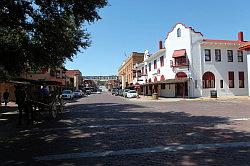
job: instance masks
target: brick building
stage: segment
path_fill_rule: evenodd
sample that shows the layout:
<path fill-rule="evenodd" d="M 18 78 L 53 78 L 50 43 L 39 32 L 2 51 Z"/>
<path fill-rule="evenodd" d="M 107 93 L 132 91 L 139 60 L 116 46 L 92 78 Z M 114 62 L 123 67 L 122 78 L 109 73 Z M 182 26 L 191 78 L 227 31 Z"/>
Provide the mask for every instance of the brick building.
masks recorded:
<path fill-rule="evenodd" d="M 144 53 L 132 52 L 132 53 L 128 58 L 128 59 L 124 61 L 120 68 L 118 70 L 118 75 L 119 79 L 122 83 L 122 87 L 124 90 L 124 88 L 132 85 L 133 83 L 133 79 L 135 78 L 135 74 L 133 73 L 133 69 L 135 65 L 140 63 L 143 62 L 144 58 Z"/>

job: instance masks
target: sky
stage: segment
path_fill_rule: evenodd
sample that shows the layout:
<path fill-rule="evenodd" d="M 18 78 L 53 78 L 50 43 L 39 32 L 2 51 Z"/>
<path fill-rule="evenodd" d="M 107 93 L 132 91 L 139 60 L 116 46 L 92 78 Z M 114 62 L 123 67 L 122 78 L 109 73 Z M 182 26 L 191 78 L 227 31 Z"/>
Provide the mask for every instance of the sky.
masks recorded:
<path fill-rule="evenodd" d="M 143 52 L 148 49 L 150 53 L 156 52 L 158 48 L 158 43 L 160 40 L 164 41 L 168 32 L 169 32 L 176 23 L 181 23 L 193 27 L 196 31 L 200 31 L 206 39 L 214 39 L 237 40 L 237 33 L 240 31 L 244 31 L 244 40 L 250 40 L 250 0 L 191 0 L 148 0 L 109 0 L 109 5 L 98 11 L 102 19 L 85 27 L 91 35 L 91 46 L 76 55 L 72 62 L 68 60 L 65 65 L 67 69 L 78 69 L 82 72 L 83 76 L 104 75 L 117 75 L 118 69 L 126 58 L 133 52 Z"/>

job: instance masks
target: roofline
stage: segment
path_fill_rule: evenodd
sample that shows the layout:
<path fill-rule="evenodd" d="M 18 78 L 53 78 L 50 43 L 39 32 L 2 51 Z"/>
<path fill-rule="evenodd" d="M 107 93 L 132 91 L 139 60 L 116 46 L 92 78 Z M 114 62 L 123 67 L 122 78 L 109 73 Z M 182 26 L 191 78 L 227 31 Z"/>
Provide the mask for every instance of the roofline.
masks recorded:
<path fill-rule="evenodd" d="M 132 52 L 129 57 L 125 60 L 125 63 L 118 68 L 118 73 L 124 65 L 127 64 L 127 63 L 133 56 L 144 56 L 144 53 L 136 52 Z M 135 53 L 137 54 L 134 54 Z M 140 55 L 140 54 L 141 54 L 142 55 Z"/>
<path fill-rule="evenodd" d="M 207 42 L 220 43 L 233 43 L 244 44 L 248 41 L 244 41 L 232 40 L 228 40 L 214 39 L 203 39 L 203 42 Z"/>
<path fill-rule="evenodd" d="M 153 54 L 151 54 L 151 56 L 147 59 L 143 61 L 146 62 L 147 62 L 153 59 L 154 58 L 159 56 L 161 52 L 162 51 L 166 51 L 166 48 L 164 48 L 159 50 Z"/>
<path fill-rule="evenodd" d="M 180 22 L 179 22 L 177 23 L 176 23 L 168 33 L 167 32 L 166 39 L 167 39 L 170 33 L 173 32 L 174 28 L 179 24 L 180 24 L 186 28 L 187 29 L 189 29 L 193 32 L 201 35 L 202 37 L 203 35 L 201 32 L 197 31 L 196 32 L 193 28 L 186 25 Z"/>

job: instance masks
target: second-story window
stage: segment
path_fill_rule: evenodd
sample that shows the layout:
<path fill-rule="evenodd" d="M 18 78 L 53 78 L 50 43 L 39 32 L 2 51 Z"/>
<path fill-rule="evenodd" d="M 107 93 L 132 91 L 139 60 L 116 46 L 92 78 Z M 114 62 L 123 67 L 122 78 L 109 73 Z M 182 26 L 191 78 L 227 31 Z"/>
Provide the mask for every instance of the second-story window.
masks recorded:
<path fill-rule="evenodd" d="M 147 74 L 147 65 L 145 65 L 145 74 Z"/>
<path fill-rule="evenodd" d="M 233 50 L 227 50 L 228 62 L 233 62 Z"/>
<path fill-rule="evenodd" d="M 205 49 L 205 61 L 211 61 L 211 50 L 209 49 Z"/>
<path fill-rule="evenodd" d="M 243 62 L 243 51 L 238 51 L 238 62 Z"/>
<path fill-rule="evenodd" d="M 149 73 L 151 70 L 151 63 L 149 63 Z"/>
<path fill-rule="evenodd" d="M 154 60 L 154 69 L 157 69 L 157 60 Z"/>
<path fill-rule="evenodd" d="M 220 62 L 221 60 L 221 50 L 219 49 L 215 49 L 215 60 L 216 62 Z"/>
<path fill-rule="evenodd" d="M 143 76 L 144 74 L 144 67 L 142 67 L 141 72 Z"/>
<path fill-rule="evenodd" d="M 164 66 L 164 56 L 161 56 L 160 59 L 160 63 L 161 67 Z"/>

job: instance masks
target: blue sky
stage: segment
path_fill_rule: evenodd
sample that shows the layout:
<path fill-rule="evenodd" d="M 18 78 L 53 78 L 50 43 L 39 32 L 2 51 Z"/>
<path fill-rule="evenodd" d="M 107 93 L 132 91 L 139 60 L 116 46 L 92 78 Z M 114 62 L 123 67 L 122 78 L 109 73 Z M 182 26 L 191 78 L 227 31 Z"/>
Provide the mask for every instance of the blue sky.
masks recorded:
<path fill-rule="evenodd" d="M 67 61 L 66 66 L 67 69 L 79 69 L 83 75 L 116 75 L 119 67 L 124 59 L 126 59 L 125 54 L 128 56 L 132 51 L 143 52 L 147 49 L 149 52 L 154 53 L 158 48 L 158 41 L 166 39 L 166 35 L 176 23 L 180 22 L 192 27 L 197 31 L 203 32 L 204 38 L 215 39 L 226 39 L 237 40 L 237 31 L 244 31 L 244 40 L 250 40 L 250 0 L 211 0 L 207 1 L 195 0 L 181 0 L 177 1 L 167 0 L 109 0 L 109 5 L 99 11 L 100 15 L 102 19 L 86 27 L 91 34 L 92 45 L 74 58 L 73 62 Z"/>

